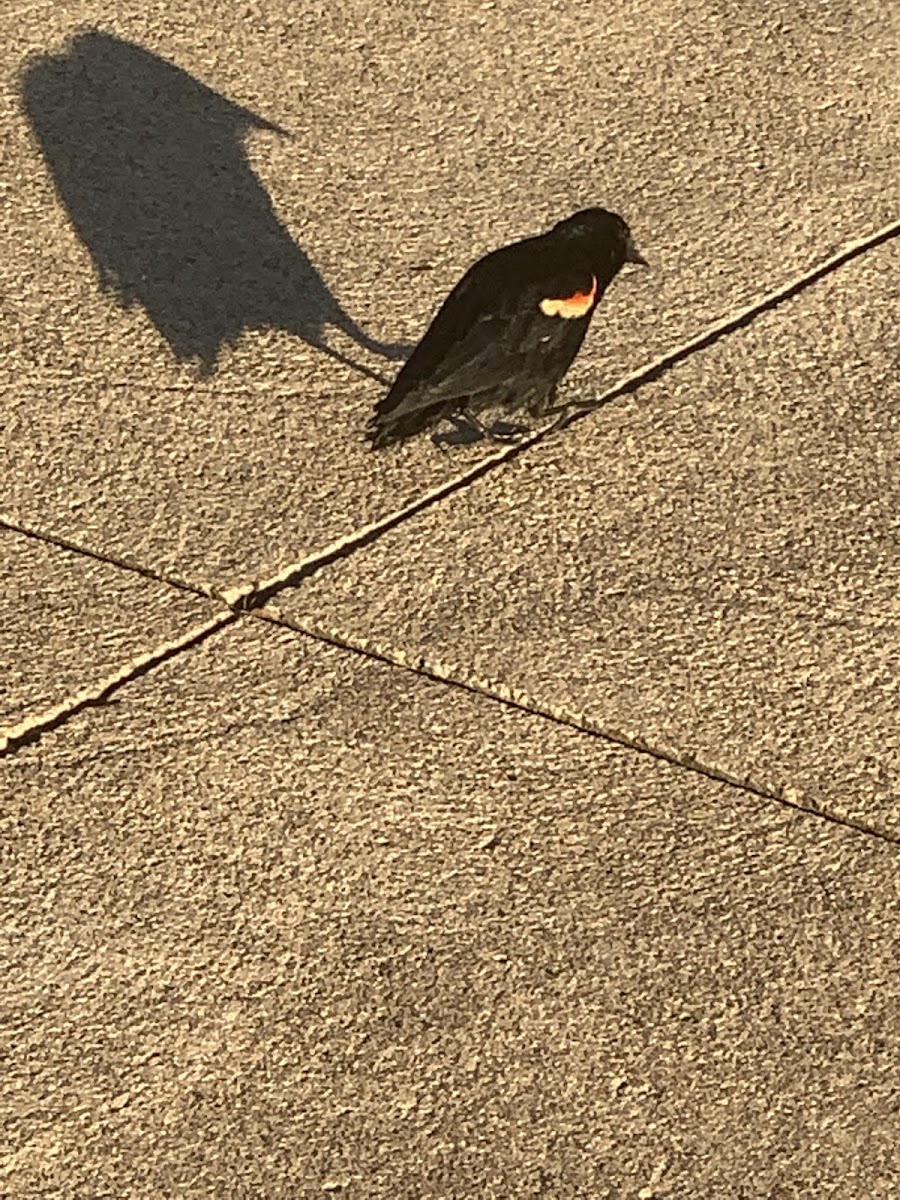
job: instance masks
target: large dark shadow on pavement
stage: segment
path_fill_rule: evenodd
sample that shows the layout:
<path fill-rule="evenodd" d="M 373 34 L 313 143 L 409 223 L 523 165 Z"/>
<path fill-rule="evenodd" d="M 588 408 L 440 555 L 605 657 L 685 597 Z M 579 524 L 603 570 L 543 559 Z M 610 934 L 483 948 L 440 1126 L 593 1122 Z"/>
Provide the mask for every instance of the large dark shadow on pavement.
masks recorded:
<path fill-rule="evenodd" d="M 340 306 L 307 255 L 289 236 L 245 154 L 244 137 L 253 128 L 287 136 L 284 130 L 211 90 L 186 72 L 134 44 L 94 30 L 75 37 L 62 54 L 31 59 L 25 66 L 21 82 L 24 108 L 41 145 L 61 199 L 96 266 L 102 289 L 113 292 L 125 307 L 140 302 L 179 360 L 195 360 L 210 373 L 223 346 L 234 344 L 245 329 L 284 329 L 369 375 L 379 376 L 324 345 L 328 326 L 342 331 L 365 349 L 390 359 L 403 358 L 409 347 L 382 343 L 368 336 Z"/>

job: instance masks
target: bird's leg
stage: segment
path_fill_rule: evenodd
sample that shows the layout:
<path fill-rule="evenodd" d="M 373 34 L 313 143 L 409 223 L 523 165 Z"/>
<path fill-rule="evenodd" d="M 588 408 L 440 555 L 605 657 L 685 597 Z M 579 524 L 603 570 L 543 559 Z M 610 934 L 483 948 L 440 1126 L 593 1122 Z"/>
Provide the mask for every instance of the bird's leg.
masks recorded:
<path fill-rule="evenodd" d="M 566 405 L 560 405 L 550 410 L 550 414 L 555 413 L 559 413 L 555 421 L 546 428 L 546 433 L 553 433 L 565 427 L 574 415 L 574 412 L 570 406 Z"/>
<path fill-rule="evenodd" d="M 554 404 L 557 394 L 555 386 L 540 402 L 529 410 L 534 415 L 541 418 L 556 416 L 556 419 L 550 425 L 545 427 L 545 432 L 554 432 L 568 424 L 572 411 L 571 403 Z"/>
<path fill-rule="evenodd" d="M 514 442 L 519 440 L 522 436 L 530 431 L 527 426 L 507 424 L 501 421 L 489 428 L 474 415 L 468 407 L 460 408 L 460 414 L 476 429 L 481 433 L 482 437 L 498 442 Z"/>
<path fill-rule="evenodd" d="M 565 411 L 569 406 L 568 404 L 556 404 L 557 390 L 555 386 L 549 392 L 529 407 L 529 412 L 536 417 L 543 417 L 553 415 L 557 413 Z"/>
<path fill-rule="evenodd" d="M 436 432 L 431 437 L 432 442 L 441 449 L 451 445 L 457 445 L 470 444 L 481 439 L 483 434 L 475 425 L 460 412 L 445 414 L 444 418 L 454 426 L 453 430 L 444 433 Z"/>
<path fill-rule="evenodd" d="M 490 431 L 468 407 L 463 406 L 459 410 L 458 415 L 481 434 L 482 438 L 490 438 Z"/>

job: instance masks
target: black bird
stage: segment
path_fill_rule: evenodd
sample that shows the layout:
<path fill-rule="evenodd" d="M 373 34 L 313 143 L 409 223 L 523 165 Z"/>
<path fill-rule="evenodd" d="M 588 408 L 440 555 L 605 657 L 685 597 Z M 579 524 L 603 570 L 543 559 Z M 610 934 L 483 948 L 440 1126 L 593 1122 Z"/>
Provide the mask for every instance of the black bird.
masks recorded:
<path fill-rule="evenodd" d="M 493 404 L 508 409 L 525 408 L 535 417 L 551 411 L 556 387 L 576 356 L 601 297 L 625 262 L 647 265 L 633 243 L 628 226 L 620 216 L 600 208 L 588 208 L 560 222 L 547 232 L 493 251 L 472 266 L 448 296 L 385 397 L 377 405 L 368 432 L 375 449 L 412 436 L 445 417 L 464 420 L 487 436 L 501 437 L 482 426 L 475 413 Z M 506 436 L 519 436 L 524 429 L 515 426 Z"/>

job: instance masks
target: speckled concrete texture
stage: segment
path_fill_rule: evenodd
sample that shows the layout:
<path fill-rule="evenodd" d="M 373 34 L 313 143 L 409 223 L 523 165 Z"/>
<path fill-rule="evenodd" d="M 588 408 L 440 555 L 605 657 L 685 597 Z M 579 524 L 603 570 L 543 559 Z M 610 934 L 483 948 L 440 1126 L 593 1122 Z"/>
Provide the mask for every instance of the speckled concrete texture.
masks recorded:
<path fill-rule="evenodd" d="M 19 1198 L 346 1197 L 350 1200 L 890 1200 L 900 1193 L 900 889 L 898 404 L 897 19 L 883 4 L 629 1 L 610 10 L 587 0 L 175 5 L 169 0 L 15 4 L 0 12 L 0 721 L 0 820 L 1 1196 Z M 586 402 L 638 372 L 632 392 L 500 460 L 485 443 L 438 452 L 427 437 L 375 454 L 362 438 L 372 408 L 449 288 L 478 255 L 595 202 L 623 213 L 653 270 L 624 270 L 605 299 L 562 397 Z"/>
<path fill-rule="evenodd" d="M 156 581 L 13 531 L 0 525 L 0 735 L 77 695 L 83 688 L 99 682 L 123 668 L 137 656 L 176 639 L 215 614 L 216 606 L 200 597 L 186 595 Z"/>
<path fill-rule="evenodd" d="M 624 212 L 655 271 L 623 278 L 607 298 L 569 389 L 586 395 L 895 215 L 898 97 L 883 4 L 702 5 L 635 0 L 607 14 L 591 2 L 422 5 L 410 0 L 388 6 L 259 4 L 180 9 L 167 3 L 43 6 L 4 19 L 2 132 L 8 201 L 0 217 L 0 290 L 4 305 L 3 475 L 10 512 L 88 545 L 94 540 L 200 582 L 228 586 L 269 575 L 401 504 L 458 469 L 424 442 L 395 457 L 372 457 L 361 432 L 383 385 L 312 347 L 325 341 L 359 366 L 391 378 L 401 346 L 415 340 L 446 291 L 477 255 L 595 201 Z"/>
<path fill-rule="evenodd" d="M 256 622 L 227 632 L 136 683 L 117 706 L 82 716 L 1 766 L 16 792 L 4 826 L 12 970 L 2 1003 L 10 1042 L 5 1084 L 11 1144 L 4 1177 L 10 1195 L 460 1197 L 879 1196 L 895 1193 L 900 993 L 897 848 L 501 706 Z"/>
<path fill-rule="evenodd" d="M 317 576 L 277 600 L 283 612 L 295 618 L 458 667 L 467 677 L 505 679 L 547 703 L 586 713 L 602 726 L 676 751 L 900 834 L 900 742 L 896 664 L 900 661 L 900 505 L 897 313 L 900 249 L 895 241 L 856 262 L 640 391 L 634 398 L 603 409 Z"/>

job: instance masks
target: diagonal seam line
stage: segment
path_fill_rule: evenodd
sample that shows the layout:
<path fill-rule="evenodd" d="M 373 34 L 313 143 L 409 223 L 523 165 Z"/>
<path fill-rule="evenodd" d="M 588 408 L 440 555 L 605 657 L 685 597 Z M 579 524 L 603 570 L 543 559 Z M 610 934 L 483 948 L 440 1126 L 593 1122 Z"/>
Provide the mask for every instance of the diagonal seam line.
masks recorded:
<path fill-rule="evenodd" d="M 546 438 L 596 409 L 657 379 L 695 353 L 707 348 L 736 330 L 747 326 L 759 316 L 775 308 L 857 257 L 900 235 L 900 220 L 846 245 L 822 263 L 793 278 L 774 291 L 710 327 L 700 334 L 619 380 L 598 397 L 568 404 L 564 412 L 556 421 L 529 435 L 516 444 L 487 457 L 456 478 L 436 487 L 405 506 L 337 540 L 313 555 L 284 569 L 267 580 L 222 592 L 223 600 L 237 608 L 248 609 L 264 605 L 285 587 L 293 587 L 320 570 L 371 544 L 382 535 L 481 478 L 497 465 L 511 461 Z"/>
<path fill-rule="evenodd" d="M 268 579 L 218 592 L 117 555 L 83 545 L 59 535 L 36 529 L 0 511 L 0 526 L 23 535 L 198 596 L 221 599 L 232 608 L 243 610 L 264 606 L 281 589 L 298 584 L 321 569 L 365 547 L 405 521 L 478 480 L 496 466 L 508 461 L 563 427 L 615 399 L 659 378 L 665 371 L 785 301 L 858 256 L 881 245 L 900 234 L 900 220 L 852 242 L 820 264 L 648 364 L 619 380 L 597 398 L 570 403 L 558 420 L 524 438 L 521 442 L 490 455 L 462 474 L 425 493 L 405 507 L 388 514 L 340 538 L 309 557 L 291 565 Z"/>
<path fill-rule="evenodd" d="M 239 614 L 231 610 L 194 627 L 181 637 L 165 643 L 137 656 L 111 674 L 70 696 L 44 712 L 25 718 L 17 725 L 0 731 L 0 758 L 14 754 L 23 747 L 39 740 L 43 734 L 60 726 L 85 708 L 103 706 L 121 688 L 151 671 L 161 664 L 202 643 L 212 635 L 234 623 L 239 619 Z"/>
<path fill-rule="evenodd" d="M 285 627 L 313 639 L 365 658 L 376 660 L 423 678 L 479 696 L 532 716 L 538 717 L 636 752 L 794 810 L 893 845 L 900 845 L 900 838 L 866 822 L 844 816 L 823 805 L 802 803 L 789 786 L 778 790 L 755 781 L 749 776 L 742 777 L 699 759 L 694 755 L 667 748 L 604 726 L 592 719 L 588 714 L 541 702 L 522 689 L 515 688 L 499 680 L 490 681 L 458 673 L 449 667 L 418 654 L 412 656 L 397 648 L 380 646 L 370 639 L 352 636 L 342 631 L 287 617 L 275 610 L 262 608 L 248 611 L 244 615 Z"/>
<path fill-rule="evenodd" d="M 0 756 L 6 755 L 60 725 L 82 708 L 102 703 L 119 688 L 172 657 L 202 642 L 212 633 L 232 623 L 238 615 L 261 607 L 280 590 L 297 584 L 319 570 L 365 546 L 409 518 L 477 480 L 497 464 L 506 462 L 591 410 L 658 378 L 666 370 L 793 296 L 852 259 L 900 234 L 900 222 L 895 222 L 848 245 L 819 265 L 615 384 L 598 398 L 578 404 L 578 412 L 567 411 L 555 422 L 515 445 L 485 459 L 464 474 L 430 491 L 407 506 L 368 525 L 266 581 L 216 593 L 121 558 L 81 546 L 65 538 L 36 531 L 0 513 L 0 526 L 200 596 L 221 599 L 233 611 L 190 636 L 143 655 L 94 687 L 0 737 Z M 679 756 L 601 728 L 592 729 L 567 715 L 557 716 L 538 707 L 533 709 L 498 695 L 499 700 L 668 761 L 840 824 L 888 841 L 895 841 L 880 831 L 817 809 L 808 809 L 774 793 Z M 435 675 L 429 677 L 474 691 L 472 683 Z M 353 643 L 310 633 L 352 651 Z M 395 662 L 391 656 L 374 654 L 387 662 Z M 398 659 L 395 665 L 414 670 Z M 427 668 L 418 673 L 429 675 Z"/>
<path fill-rule="evenodd" d="M 459 690 L 485 698 L 531 716 L 539 717 L 691 772 L 739 790 L 891 844 L 900 845 L 900 840 L 865 822 L 851 820 L 820 806 L 805 805 L 787 795 L 787 789 L 779 791 L 705 763 L 690 754 L 679 753 L 604 727 L 584 713 L 572 713 L 562 707 L 540 703 L 524 691 L 498 681 L 493 682 L 462 676 L 442 664 L 428 662 L 423 655 L 411 657 L 396 648 L 384 649 L 368 639 L 356 639 L 343 632 L 287 618 L 268 608 L 249 610 L 234 609 L 209 620 L 180 637 L 137 656 L 119 670 L 38 715 L 23 720 L 19 725 L 0 731 L 0 758 L 11 756 L 87 708 L 104 706 L 120 689 L 248 616 L 287 628 L 312 639 Z"/>
<path fill-rule="evenodd" d="M 58 534 L 37 529 L 0 510 L 0 529 L 5 529 L 23 536 L 128 572 L 187 593 L 208 599 L 217 598 L 212 591 L 201 586 L 143 565 L 129 558 L 89 547 Z"/>

